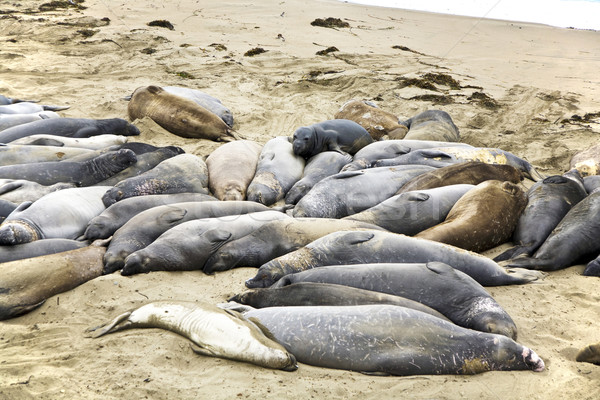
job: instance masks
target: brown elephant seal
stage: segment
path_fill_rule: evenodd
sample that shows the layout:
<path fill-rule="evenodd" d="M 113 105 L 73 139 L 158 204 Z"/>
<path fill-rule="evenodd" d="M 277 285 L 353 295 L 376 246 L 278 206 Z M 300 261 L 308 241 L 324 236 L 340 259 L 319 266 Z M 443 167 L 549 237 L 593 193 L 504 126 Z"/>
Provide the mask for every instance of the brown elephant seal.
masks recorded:
<path fill-rule="evenodd" d="M 102 258 L 106 248 L 99 244 L 59 253 L 3 263 L 0 278 L 0 320 L 11 318 L 24 314 L 38 307 L 48 298 L 56 294 L 65 292 L 101 275 L 103 265 Z"/>
<path fill-rule="evenodd" d="M 188 138 L 207 139 L 215 141 L 230 141 L 237 138 L 228 125 L 214 113 L 199 105 L 193 101 L 170 93 L 157 86 L 146 86 L 135 90 L 128 105 L 128 114 L 131 120 L 140 119 L 146 116 L 168 131 L 178 136 Z"/>
<path fill-rule="evenodd" d="M 530 370 L 541 373 L 545 367 L 544 362 L 535 352 L 505 336 L 467 329 L 419 311 L 393 305 L 375 304 L 376 305 L 334 306 L 268 307 L 244 312 L 245 317 L 257 320 L 300 362 L 315 366 L 357 371 L 374 374 L 406 375 L 429 374 L 474 374 L 494 370 Z"/>
<path fill-rule="evenodd" d="M 513 183 L 519 183 L 522 179 L 522 175 L 520 171 L 509 165 L 488 164 L 480 162 L 466 162 L 436 169 L 418 176 L 406 183 L 403 187 L 398 190 L 397 194 L 411 191 L 429 189 L 444 186 L 458 184 L 471 184 L 476 185 L 487 180 L 509 181 Z"/>
<path fill-rule="evenodd" d="M 379 141 L 383 136 L 388 135 L 393 136 L 393 139 L 402 139 L 406 134 L 409 129 L 405 126 L 400 124 L 397 116 L 380 108 L 374 102 L 352 99 L 342 105 L 338 111 L 334 116 L 335 119 L 345 119 L 353 121 L 365 128 L 372 138 Z"/>
<path fill-rule="evenodd" d="M 593 344 L 586 346 L 579 350 L 576 356 L 576 361 L 581 362 L 586 362 L 595 364 L 600 366 L 600 341 L 599 343 Z"/>
<path fill-rule="evenodd" d="M 220 100 L 210 95 L 199 90 L 175 86 L 162 86 L 163 89 L 172 94 L 186 98 L 193 101 L 203 107 L 220 117 L 229 127 L 233 128 L 234 120 L 232 113 L 226 106 L 224 106 Z"/>
<path fill-rule="evenodd" d="M 335 119 L 321 122 L 308 126 L 304 126 L 297 129 L 294 133 L 292 138 L 293 142 L 293 153 L 306 159 L 324 151 L 336 151 L 342 153 L 346 153 L 353 155 L 361 149 L 374 141 L 365 128 L 353 121 L 342 119 Z"/>
<path fill-rule="evenodd" d="M 225 143 L 215 150 L 207 157 L 206 161 L 209 177 L 209 188 L 212 194 L 219 200 L 235 200 L 240 201 L 246 199 L 246 192 L 250 183 L 254 178 L 259 157 L 263 146 L 253 141 L 245 140 L 239 140 L 233 142 Z"/>
<path fill-rule="evenodd" d="M 587 149 L 580 151 L 573 155 L 570 161 L 570 169 L 577 169 L 583 177 L 596 175 L 600 175 L 600 145 L 597 144 L 592 146 Z"/>
<path fill-rule="evenodd" d="M 425 140 L 455 142 L 460 142 L 460 135 L 458 129 L 447 112 L 440 110 L 428 110 L 400 123 L 407 127 L 408 131 L 404 137 L 407 140 Z"/>
<path fill-rule="evenodd" d="M 519 186 L 507 181 L 488 180 L 479 184 L 461 197 L 450 210 L 445 221 L 419 233 L 414 237 L 432 240 L 476 252 L 483 252 L 510 240 L 518 221 L 527 203 L 527 197 L 525 193 Z"/>
<path fill-rule="evenodd" d="M 297 369 L 296 361 L 293 355 L 289 353 L 278 343 L 268 337 L 256 324 L 239 313 L 231 310 L 224 310 L 214 305 L 204 302 L 178 301 L 159 301 L 146 304 L 138 308 L 120 315 L 113 320 L 103 326 L 89 329 L 96 332 L 93 337 L 98 337 L 125 329 L 138 328 L 156 328 L 165 329 L 186 337 L 194 343 L 193 349 L 196 353 L 208 356 L 225 358 L 251 363 L 267 368 L 280 369 L 288 371 L 293 371 Z"/>

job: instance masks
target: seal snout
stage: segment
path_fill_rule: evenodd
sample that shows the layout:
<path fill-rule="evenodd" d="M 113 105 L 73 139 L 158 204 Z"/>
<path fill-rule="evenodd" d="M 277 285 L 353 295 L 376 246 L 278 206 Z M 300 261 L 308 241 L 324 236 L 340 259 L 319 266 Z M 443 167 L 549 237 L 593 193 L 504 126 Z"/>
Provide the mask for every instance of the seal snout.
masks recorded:
<path fill-rule="evenodd" d="M 532 350 L 528 348 L 523 348 L 523 357 L 525 364 L 531 368 L 535 372 L 542 372 L 545 368 L 545 364 L 543 360 Z"/>
<path fill-rule="evenodd" d="M 150 258 L 136 253 L 133 253 L 126 258 L 123 268 L 121 271 L 121 275 L 126 276 L 132 275 L 144 271 L 146 266 L 150 260 Z"/>
<path fill-rule="evenodd" d="M 0 229 L 0 245 L 13 245 L 31 242 L 38 239 L 32 235 L 32 233 L 23 226 L 8 223 Z"/>

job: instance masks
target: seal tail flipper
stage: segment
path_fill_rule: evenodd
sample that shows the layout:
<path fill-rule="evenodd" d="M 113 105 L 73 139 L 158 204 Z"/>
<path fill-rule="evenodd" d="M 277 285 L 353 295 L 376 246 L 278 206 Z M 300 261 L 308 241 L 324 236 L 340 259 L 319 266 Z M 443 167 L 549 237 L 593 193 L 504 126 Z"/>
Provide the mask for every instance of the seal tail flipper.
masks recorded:
<path fill-rule="evenodd" d="M 95 339 L 108 333 L 112 333 L 127 328 L 131 323 L 127 321 L 128 317 L 131 315 L 131 311 L 122 314 L 118 316 L 109 323 L 92 328 L 88 328 L 87 332 L 94 332 L 97 330 L 99 331 L 92 335 Z M 122 324 L 120 323 L 125 322 Z"/>
<path fill-rule="evenodd" d="M 236 131 L 232 129 L 229 129 L 228 132 L 235 140 L 245 140 L 245 137 L 240 134 Z"/>
<path fill-rule="evenodd" d="M 505 251 L 494 258 L 493 259 L 495 262 L 504 261 L 516 258 L 516 257 L 524 255 L 529 256 L 534 252 L 535 248 L 529 244 L 529 246 L 525 245 L 518 245 L 510 248 Z"/>
<path fill-rule="evenodd" d="M 44 105 L 42 106 L 45 111 L 58 111 L 65 110 L 70 108 L 70 106 L 64 106 L 48 105 Z"/>
<path fill-rule="evenodd" d="M 45 299 L 40 302 L 35 304 L 30 305 L 24 304 L 26 305 L 18 305 L 11 307 L 5 307 L 7 306 L 0 307 L 0 321 L 20 316 L 25 314 L 41 306 L 46 300 Z M 5 288 L 0 288 L 0 293 L 1 291 Z"/>
<path fill-rule="evenodd" d="M 194 353 L 206 356 L 215 357 L 222 357 L 222 355 L 218 353 L 212 351 L 208 348 L 201 347 L 195 344 L 190 344 L 190 347 Z"/>
<path fill-rule="evenodd" d="M 540 181 L 548 177 L 538 172 L 531 164 L 527 170 L 527 172 L 532 180 L 537 181 L 535 182 Z"/>
<path fill-rule="evenodd" d="M 506 272 L 511 278 L 512 282 L 508 283 L 521 284 L 528 283 L 544 279 L 546 275 L 544 272 L 540 271 L 532 270 L 521 268 L 505 268 Z"/>

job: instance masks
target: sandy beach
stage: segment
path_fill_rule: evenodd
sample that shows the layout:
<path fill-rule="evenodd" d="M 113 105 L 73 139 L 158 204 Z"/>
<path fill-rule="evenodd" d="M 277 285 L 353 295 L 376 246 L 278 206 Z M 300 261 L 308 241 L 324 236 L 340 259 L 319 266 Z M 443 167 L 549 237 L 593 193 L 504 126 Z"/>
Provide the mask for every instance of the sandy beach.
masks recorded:
<path fill-rule="evenodd" d="M 265 0 L 253 3 L 235 0 L 225 2 L 184 0 L 170 2 L 95 0 L 57 2 L 59 7 L 40 7 L 41 1 L 25 0 L 0 5 L 0 95 L 39 100 L 44 104 L 70 105 L 62 117 L 127 118 L 127 102 L 122 99 L 141 85 L 173 85 L 200 89 L 220 99 L 233 111 L 236 132 L 261 144 L 276 136 L 291 135 L 297 127 L 330 119 L 344 102 L 352 98 L 372 100 L 382 108 L 406 119 L 426 109 L 443 109 L 452 116 L 465 143 L 483 147 L 499 147 L 528 160 L 546 174 L 566 172 L 573 154 L 600 142 L 600 32 L 362 6 L 330 0 Z M 245 289 L 243 282 L 256 274 L 254 269 L 242 268 L 209 276 L 199 272 L 155 272 L 127 277 L 114 272 L 49 299 L 41 307 L 24 316 L 0 322 L 0 399 L 233 399 L 281 398 L 440 399 L 596 399 L 600 394 L 600 367 L 573 361 L 579 348 L 600 341 L 600 279 L 581 276 L 583 264 L 550 274 L 543 280 L 528 285 L 486 288 L 517 323 L 520 343 L 533 349 L 546 363 L 546 371 L 488 372 L 472 376 L 438 376 L 380 377 L 301 364 L 296 372 L 273 371 L 248 364 L 193 354 L 187 339 L 163 330 L 129 330 L 92 340 L 83 332 L 147 301 L 174 299 L 220 302 Z M 159 146 L 176 145 L 193 154 L 206 156 L 222 143 L 176 137 L 146 118 L 135 123 L 143 133 L 136 139 Z M 350 25 L 346 28 L 329 28 L 310 25 L 316 18 L 338 18 Z M 168 20 L 174 29 L 147 25 L 154 20 Z M 506 244 L 485 254 L 493 257 L 506 248 Z M 332 46 L 338 51 L 317 55 Z"/>

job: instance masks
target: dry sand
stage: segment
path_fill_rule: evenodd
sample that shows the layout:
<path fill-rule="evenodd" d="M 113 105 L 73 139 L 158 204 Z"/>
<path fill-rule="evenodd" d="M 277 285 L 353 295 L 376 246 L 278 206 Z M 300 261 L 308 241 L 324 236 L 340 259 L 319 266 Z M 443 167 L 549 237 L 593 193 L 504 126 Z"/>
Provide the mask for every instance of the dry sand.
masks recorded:
<path fill-rule="evenodd" d="M 238 133 L 262 143 L 275 136 L 291 134 L 295 128 L 331 118 L 342 103 L 351 98 L 371 99 L 387 110 L 406 118 L 426 109 L 437 108 L 450 112 L 467 143 L 478 146 L 500 147 L 525 158 L 547 173 L 564 172 L 573 153 L 598 142 L 600 119 L 580 120 L 572 117 L 600 111 L 600 32 L 553 28 L 540 25 L 483 20 L 346 4 L 335 1 L 207 1 L 85 0 L 80 10 L 72 6 L 38 13 L 39 1 L 24 0 L 0 5 L 0 93 L 8 96 L 40 99 L 43 103 L 71 105 L 62 116 L 99 118 L 126 117 L 126 102 L 121 99 L 139 86 L 151 84 L 184 86 L 203 90 L 221 99 L 234 113 Z M 546 362 L 546 372 L 490 372 L 474 376 L 372 377 L 353 372 L 300 365 L 298 372 L 271 371 L 247 364 L 195 355 L 186 339 L 162 330 L 130 330 L 97 339 L 85 338 L 84 330 L 153 299 L 202 299 L 217 303 L 244 289 L 243 281 L 256 273 L 251 269 L 240 269 L 208 276 L 200 272 L 147 274 L 124 278 L 118 273 L 102 277 L 48 300 L 42 307 L 24 316 L 0 323 L 0 399 L 92 399 L 133 398 L 166 399 L 296 398 L 543 399 L 596 399 L 600 394 L 600 367 L 573 361 L 579 347 L 599 341 L 600 279 L 581 276 L 583 265 L 550 274 L 541 283 L 488 289 L 513 318 L 519 328 L 519 342 L 534 349 Z M 220 143 L 177 138 L 147 120 L 138 122 L 144 140 L 157 145 L 177 144 L 193 154 L 208 155 Z M 436 83 L 434 90 L 405 85 L 408 78 L 422 79 L 425 73 L 450 75 L 460 86 Z M 313 19 L 337 17 L 349 23 L 351 28 L 311 27 Z M 174 30 L 147 26 L 148 22 L 163 19 L 172 22 Z M 314 53 L 334 45 L 340 51 L 321 56 Z M 243 54 L 259 46 L 267 52 L 251 57 Z"/>

